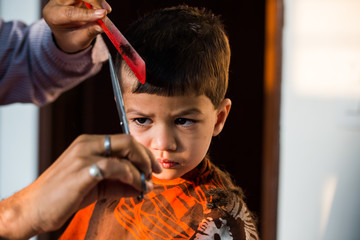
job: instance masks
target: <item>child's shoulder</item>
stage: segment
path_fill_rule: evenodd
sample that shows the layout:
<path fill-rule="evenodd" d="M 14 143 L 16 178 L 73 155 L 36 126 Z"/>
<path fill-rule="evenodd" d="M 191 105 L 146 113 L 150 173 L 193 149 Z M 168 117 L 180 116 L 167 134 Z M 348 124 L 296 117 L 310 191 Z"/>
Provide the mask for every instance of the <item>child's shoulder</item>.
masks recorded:
<path fill-rule="evenodd" d="M 232 237 L 237 236 L 233 239 L 250 239 L 255 240 L 259 239 L 256 225 L 257 223 L 256 218 L 249 210 L 245 202 L 242 189 L 233 182 L 230 174 L 222 170 L 211 163 L 208 179 L 211 179 L 216 182 L 213 186 L 207 193 L 209 201 L 206 205 L 207 211 L 206 218 L 204 218 L 199 226 L 197 235 L 208 234 L 210 228 L 214 232 L 219 232 L 222 228 L 223 234 L 230 232 Z"/>

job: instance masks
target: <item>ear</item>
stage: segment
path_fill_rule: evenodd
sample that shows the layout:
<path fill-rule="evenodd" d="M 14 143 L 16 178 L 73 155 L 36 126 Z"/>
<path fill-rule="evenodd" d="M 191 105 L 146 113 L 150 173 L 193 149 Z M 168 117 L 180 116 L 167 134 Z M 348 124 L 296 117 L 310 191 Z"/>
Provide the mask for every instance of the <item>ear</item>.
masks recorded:
<path fill-rule="evenodd" d="M 223 99 L 216 111 L 217 111 L 217 118 L 216 122 L 214 126 L 213 136 L 217 136 L 222 130 L 224 126 L 232 105 L 231 100 L 227 98 Z"/>

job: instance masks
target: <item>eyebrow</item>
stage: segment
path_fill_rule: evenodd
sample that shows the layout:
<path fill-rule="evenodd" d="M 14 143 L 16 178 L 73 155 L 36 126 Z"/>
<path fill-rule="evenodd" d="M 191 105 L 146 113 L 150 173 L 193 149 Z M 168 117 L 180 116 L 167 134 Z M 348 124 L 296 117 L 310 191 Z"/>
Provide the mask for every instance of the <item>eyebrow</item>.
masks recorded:
<path fill-rule="evenodd" d="M 203 113 L 197 108 L 190 108 L 192 109 L 188 109 L 178 112 L 180 113 L 174 114 L 177 115 L 187 115 L 198 114 L 202 115 Z"/>
<path fill-rule="evenodd" d="M 128 114 L 130 113 L 134 113 L 134 114 L 148 117 L 149 115 L 150 117 L 154 114 L 147 114 L 141 112 L 141 111 L 134 109 L 130 108 L 126 110 L 127 115 Z"/>
<path fill-rule="evenodd" d="M 189 108 L 191 109 L 186 109 L 175 114 L 173 115 L 175 116 L 192 115 L 203 115 L 203 113 L 197 108 Z M 134 113 L 143 116 L 151 117 L 154 115 L 152 114 L 147 114 L 135 109 L 130 108 L 125 112 L 130 113 Z"/>

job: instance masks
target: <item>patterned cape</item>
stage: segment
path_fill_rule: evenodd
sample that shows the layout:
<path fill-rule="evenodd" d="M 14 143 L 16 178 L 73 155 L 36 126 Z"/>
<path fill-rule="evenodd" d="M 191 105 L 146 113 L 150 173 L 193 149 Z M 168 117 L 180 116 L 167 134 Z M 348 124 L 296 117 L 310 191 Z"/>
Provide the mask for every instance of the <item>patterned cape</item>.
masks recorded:
<path fill-rule="evenodd" d="M 101 200 L 81 210 L 77 213 L 60 239 L 124 239 L 129 240 L 200 239 L 226 239 L 259 240 L 254 220 L 241 197 L 236 191 L 229 190 L 229 181 L 220 175 L 220 170 L 212 165 L 206 158 L 199 166 L 180 178 L 171 180 L 161 180 L 153 177 L 154 190 L 146 195 L 140 203 L 136 198 L 124 198 L 117 200 Z"/>

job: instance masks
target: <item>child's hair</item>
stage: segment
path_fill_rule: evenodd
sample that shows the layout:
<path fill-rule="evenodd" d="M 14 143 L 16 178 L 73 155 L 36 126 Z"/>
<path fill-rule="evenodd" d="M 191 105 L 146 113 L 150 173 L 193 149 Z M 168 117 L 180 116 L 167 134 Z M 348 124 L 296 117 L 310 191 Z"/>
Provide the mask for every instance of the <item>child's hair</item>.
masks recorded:
<path fill-rule="evenodd" d="M 165 96 L 170 96 L 194 94 L 199 95 L 203 94 L 210 99 L 216 108 L 224 97 L 227 89 L 228 81 L 228 75 L 230 60 L 230 50 L 228 38 L 225 32 L 224 27 L 219 17 L 204 9 L 200 9 L 184 5 L 179 6 L 164 9 L 152 13 L 142 18 L 130 26 L 125 35 L 128 40 L 136 50 L 146 63 L 146 83 L 137 85 L 133 90 L 134 93 L 147 93 Z M 117 64 L 118 68 L 122 61 L 120 57 Z"/>

